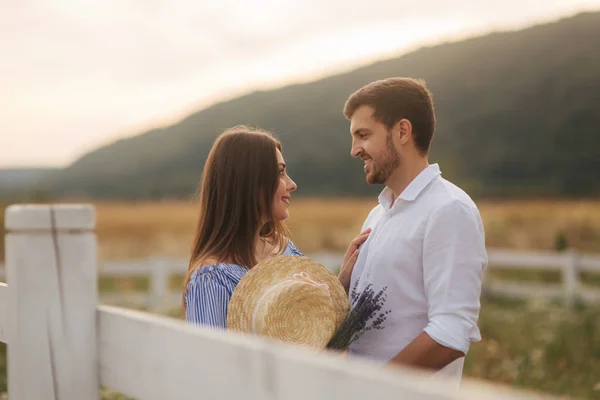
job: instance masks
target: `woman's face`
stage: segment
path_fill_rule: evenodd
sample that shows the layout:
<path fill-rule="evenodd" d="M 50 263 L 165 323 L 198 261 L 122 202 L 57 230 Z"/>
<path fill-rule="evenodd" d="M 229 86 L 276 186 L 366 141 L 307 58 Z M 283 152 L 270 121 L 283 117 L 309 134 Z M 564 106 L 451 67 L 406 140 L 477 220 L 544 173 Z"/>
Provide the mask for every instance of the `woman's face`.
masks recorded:
<path fill-rule="evenodd" d="M 277 149 L 278 170 L 279 178 L 279 184 L 273 200 L 273 218 L 276 220 L 284 220 L 288 218 L 289 214 L 288 210 L 292 192 L 296 190 L 297 187 L 294 181 L 288 176 L 284 159 L 282 153 Z"/>

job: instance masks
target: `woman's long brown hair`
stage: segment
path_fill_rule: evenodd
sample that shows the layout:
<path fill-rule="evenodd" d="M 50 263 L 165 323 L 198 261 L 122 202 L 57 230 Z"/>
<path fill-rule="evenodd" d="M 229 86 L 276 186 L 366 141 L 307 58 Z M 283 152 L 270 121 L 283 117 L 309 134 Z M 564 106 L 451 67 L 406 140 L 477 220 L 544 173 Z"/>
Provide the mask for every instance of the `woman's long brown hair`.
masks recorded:
<path fill-rule="evenodd" d="M 251 269 L 257 262 L 255 253 L 257 233 L 281 251 L 287 244 L 288 232 L 282 222 L 274 220 L 272 214 L 274 196 L 279 184 L 277 149 L 281 151 L 282 147 L 280 143 L 270 132 L 241 125 L 231 128 L 222 133 L 215 141 L 206 161 L 200 184 L 200 210 L 189 264 L 183 288 L 183 306 L 185 311 L 185 291 L 192 273 L 207 259 L 231 262 Z"/>

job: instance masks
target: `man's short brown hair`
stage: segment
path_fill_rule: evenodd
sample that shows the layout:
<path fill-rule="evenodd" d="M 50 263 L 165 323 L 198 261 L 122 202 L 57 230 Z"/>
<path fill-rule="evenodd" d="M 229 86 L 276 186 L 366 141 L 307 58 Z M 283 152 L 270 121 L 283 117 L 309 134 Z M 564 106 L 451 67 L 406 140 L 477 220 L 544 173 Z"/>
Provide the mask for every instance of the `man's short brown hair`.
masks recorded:
<path fill-rule="evenodd" d="M 373 118 L 382 123 L 390 130 L 400 119 L 406 119 L 411 122 L 413 129 L 413 139 L 418 150 L 423 154 L 427 154 L 429 150 L 435 129 L 435 117 L 432 97 L 423 80 L 401 77 L 375 81 L 361 88 L 352 94 L 346 102 L 344 108 L 345 118 L 350 119 L 356 110 L 363 105 L 371 106 L 374 110 Z"/>

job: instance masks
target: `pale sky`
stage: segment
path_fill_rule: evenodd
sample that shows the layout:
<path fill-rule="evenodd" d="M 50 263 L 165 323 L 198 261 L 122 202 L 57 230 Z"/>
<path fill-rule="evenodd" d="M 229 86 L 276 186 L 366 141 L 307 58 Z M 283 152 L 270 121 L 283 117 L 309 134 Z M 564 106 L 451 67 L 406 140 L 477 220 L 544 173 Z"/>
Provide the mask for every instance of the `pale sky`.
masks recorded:
<path fill-rule="evenodd" d="M 309 81 L 380 59 L 398 55 L 422 45 L 463 38 L 493 30 L 522 28 L 535 23 L 543 23 L 584 10 L 600 11 L 600 0 L 423 0 L 408 2 L 397 0 L 245 0 L 96 0 L 0 0 L 0 167 L 19 166 L 65 166 L 88 151 L 122 137 L 141 133 L 148 128 L 172 123 L 213 102 L 231 98 L 254 89 L 265 89 L 301 81 Z"/>

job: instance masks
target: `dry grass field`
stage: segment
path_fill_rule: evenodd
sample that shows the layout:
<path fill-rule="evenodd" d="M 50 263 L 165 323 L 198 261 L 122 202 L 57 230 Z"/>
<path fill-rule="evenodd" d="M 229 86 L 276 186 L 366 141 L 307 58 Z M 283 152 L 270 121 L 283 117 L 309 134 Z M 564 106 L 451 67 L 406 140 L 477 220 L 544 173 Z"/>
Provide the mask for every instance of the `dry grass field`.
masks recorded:
<path fill-rule="evenodd" d="M 585 200 L 545 201 L 483 201 L 478 203 L 485 226 L 487 246 L 526 249 L 553 249 L 559 237 L 563 237 L 568 245 L 586 252 L 600 253 L 600 201 Z M 97 232 L 99 243 L 99 255 L 102 260 L 141 258 L 158 255 L 187 258 L 191 244 L 197 216 L 197 205 L 191 202 L 105 202 L 95 203 L 97 214 Z M 295 243 L 303 252 L 308 253 L 323 249 L 343 251 L 349 242 L 359 231 L 365 218 L 376 203 L 376 199 L 293 199 L 287 223 Z M 0 204 L 0 232 L 3 225 L 3 208 Z M 3 248 L 0 242 L 0 258 L 3 258 Z"/>
<path fill-rule="evenodd" d="M 196 204 L 179 202 L 156 202 L 154 203 L 96 203 L 97 217 L 97 229 L 100 257 L 104 259 L 118 259 L 142 257 L 154 254 L 182 257 L 187 257 L 192 241 L 198 213 Z M 295 243 L 304 253 L 321 249 L 340 250 L 345 248 L 369 212 L 372 202 L 356 200 L 334 200 L 293 200 L 287 224 Z"/>
<path fill-rule="evenodd" d="M 485 226 L 488 246 L 527 249 L 554 249 L 558 237 L 562 235 L 570 246 L 589 252 L 600 252 L 600 201 L 526 201 L 496 202 L 486 201 L 478 203 Z M 188 202 L 112 203 L 97 203 L 97 230 L 100 258 L 106 260 L 146 257 L 157 254 L 176 257 L 187 257 L 191 244 L 197 216 L 197 205 Z M 295 243 L 303 252 L 308 253 L 323 249 L 334 250 L 344 250 L 351 239 L 358 233 L 365 218 L 375 204 L 375 200 L 350 199 L 346 200 L 302 199 L 293 199 L 287 223 Z"/>

